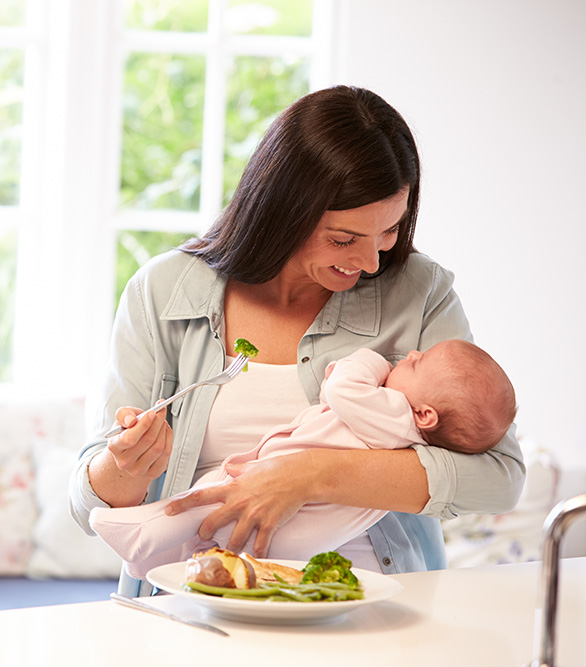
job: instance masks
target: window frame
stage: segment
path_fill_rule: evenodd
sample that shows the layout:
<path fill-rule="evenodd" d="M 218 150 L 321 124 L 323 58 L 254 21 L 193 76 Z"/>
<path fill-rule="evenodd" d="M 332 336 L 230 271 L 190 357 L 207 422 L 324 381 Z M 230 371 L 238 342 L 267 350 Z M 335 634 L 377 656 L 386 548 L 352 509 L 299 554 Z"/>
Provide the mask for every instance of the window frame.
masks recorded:
<path fill-rule="evenodd" d="M 0 32 L 25 48 L 25 70 L 20 205 L 0 208 L 1 224 L 19 227 L 13 369 L 13 382 L 4 388 L 35 385 L 36 392 L 85 395 L 100 383 L 107 360 L 114 306 L 116 239 L 119 230 L 201 233 L 211 224 L 221 209 L 226 87 L 223 75 L 226 59 L 235 54 L 274 55 L 286 48 L 312 58 L 310 91 L 333 84 L 333 16 L 335 0 L 314 0 L 313 30 L 311 37 L 289 37 L 226 35 L 222 22 L 227 0 L 210 0 L 208 34 L 168 33 L 122 29 L 123 3 L 119 0 L 97 0 L 81 3 L 74 0 L 27 0 L 27 25 L 21 28 L 4 28 Z M 224 82 L 205 89 L 201 203 L 199 212 L 120 209 L 118 204 L 120 172 L 124 62 L 129 51 L 162 51 L 176 53 L 206 53 L 206 81 Z"/>

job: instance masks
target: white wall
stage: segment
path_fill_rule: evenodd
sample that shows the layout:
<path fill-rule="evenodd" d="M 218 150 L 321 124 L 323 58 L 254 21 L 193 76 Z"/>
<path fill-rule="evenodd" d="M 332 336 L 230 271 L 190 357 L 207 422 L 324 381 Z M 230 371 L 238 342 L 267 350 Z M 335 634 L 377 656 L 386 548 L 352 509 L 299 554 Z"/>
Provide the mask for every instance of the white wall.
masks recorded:
<path fill-rule="evenodd" d="M 423 199 L 416 246 L 456 273 L 456 288 L 463 301 L 477 341 L 501 363 L 516 386 L 520 408 L 517 421 L 520 431 L 555 449 L 564 468 L 586 468 L 586 436 L 583 420 L 586 410 L 586 299 L 585 292 L 586 198 L 586 2 L 579 0 L 352 0 L 339 2 L 336 82 L 371 87 L 401 111 L 413 128 L 421 150 L 424 172 Z"/>

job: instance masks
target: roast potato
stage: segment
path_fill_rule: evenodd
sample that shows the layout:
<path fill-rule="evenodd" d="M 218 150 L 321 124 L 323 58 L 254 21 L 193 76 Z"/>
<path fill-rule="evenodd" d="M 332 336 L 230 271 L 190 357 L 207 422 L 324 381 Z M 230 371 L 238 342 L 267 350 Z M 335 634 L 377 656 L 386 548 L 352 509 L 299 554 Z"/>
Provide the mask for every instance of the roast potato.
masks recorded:
<path fill-rule="evenodd" d="M 251 564 L 232 552 L 215 547 L 205 552 L 196 554 L 186 562 L 186 580 L 191 581 L 218 587 L 245 589 L 256 587 L 256 577 L 254 568 Z"/>

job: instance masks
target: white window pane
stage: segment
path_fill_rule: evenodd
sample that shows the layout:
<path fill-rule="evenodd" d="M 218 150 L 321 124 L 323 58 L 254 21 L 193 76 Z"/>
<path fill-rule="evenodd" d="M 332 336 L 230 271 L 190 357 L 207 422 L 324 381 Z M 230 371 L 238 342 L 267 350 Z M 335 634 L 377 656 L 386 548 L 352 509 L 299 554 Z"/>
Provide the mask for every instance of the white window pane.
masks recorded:
<path fill-rule="evenodd" d="M 125 0 L 125 21 L 126 27 L 135 29 L 150 30 L 205 32 L 207 28 L 208 16 L 208 4 L 207 0 L 164 0 Z"/>
<path fill-rule="evenodd" d="M 229 0 L 225 23 L 228 31 L 232 33 L 244 34 L 294 36 L 310 36 L 312 32 L 312 22 L 313 0 Z"/>

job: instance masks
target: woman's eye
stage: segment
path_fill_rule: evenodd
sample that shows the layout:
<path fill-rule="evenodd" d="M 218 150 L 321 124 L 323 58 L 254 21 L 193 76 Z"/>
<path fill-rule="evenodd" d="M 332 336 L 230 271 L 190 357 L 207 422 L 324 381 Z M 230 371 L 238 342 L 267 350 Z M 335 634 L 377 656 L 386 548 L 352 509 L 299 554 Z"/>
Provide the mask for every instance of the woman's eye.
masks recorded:
<path fill-rule="evenodd" d="M 389 229 L 384 232 L 387 235 L 393 235 L 399 232 L 400 225 L 398 224 Z"/>
<path fill-rule="evenodd" d="M 339 247 L 348 247 L 354 244 L 356 240 L 357 239 L 353 238 L 347 241 L 341 241 L 333 239 L 331 241 L 334 246 Z"/>

